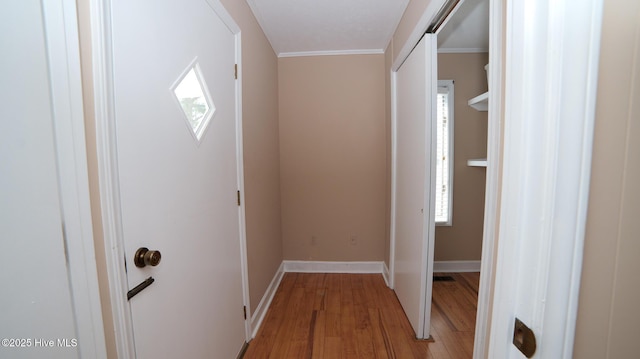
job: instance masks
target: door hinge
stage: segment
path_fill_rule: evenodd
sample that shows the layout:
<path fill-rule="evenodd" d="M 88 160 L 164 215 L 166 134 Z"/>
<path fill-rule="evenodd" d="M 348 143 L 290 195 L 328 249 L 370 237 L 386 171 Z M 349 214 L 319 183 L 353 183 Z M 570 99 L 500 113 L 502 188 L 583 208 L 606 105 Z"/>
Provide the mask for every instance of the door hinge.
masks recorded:
<path fill-rule="evenodd" d="M 239 190 L 237 192 L 237 205 L 240 206 L 241 204 L 241 194 Z"/>
<path fill-rule="evenodd" d="M 234 76 L 237 81 L 238 78 L 238 66 L 236 63 L 234 66 Z"/>
<path fill-rule="evenodd" d="M 243 308 L 244 316 L 244 320 L 248 319 L 247 318 L 247 309 L 245 305 Z"/>

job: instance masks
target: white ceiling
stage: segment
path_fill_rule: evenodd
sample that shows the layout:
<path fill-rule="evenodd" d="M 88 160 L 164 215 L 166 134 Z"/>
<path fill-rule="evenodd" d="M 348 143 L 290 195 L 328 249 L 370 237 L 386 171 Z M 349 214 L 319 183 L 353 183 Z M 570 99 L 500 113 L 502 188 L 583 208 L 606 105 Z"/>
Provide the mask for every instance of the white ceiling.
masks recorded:
<path fill-rule="evenodd" d="M 438 34 L 438 52 L 488 52 L 489 44 L 489 0 L 464 0 L 464 2 L 457 11 Z"/>
<path fill-rule="evenodd" d="M 248 0 L 247 1 L 277 55 L 281 57 L 290 56 L 358 53 L 382 53 L 386 48 L 410 0 Z"/>
<path fill-rule="evenodd" d="M 280 57 L 339 54 L 382 53 L 386 48 L 410 0 L 246 0 L 276 53 Z M 464 2 L 438 35 L 438 47 L 440 52 L 475 52 L 488 51 L 489 41 L 489 0 L 464 0 Z"/>

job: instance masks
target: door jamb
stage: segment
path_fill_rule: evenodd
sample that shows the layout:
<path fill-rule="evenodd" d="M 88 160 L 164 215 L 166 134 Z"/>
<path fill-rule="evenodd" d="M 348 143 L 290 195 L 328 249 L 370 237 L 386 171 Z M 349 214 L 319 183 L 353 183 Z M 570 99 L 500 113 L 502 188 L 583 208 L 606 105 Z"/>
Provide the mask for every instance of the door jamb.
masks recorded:
<path fill-rule="evenodd" d="M 243 74 L 242 59 L 242 50 L 241 29 L 219 0 L 207 0 L 208 3 L 228 27 L 235 36 L 236 86 L 236 119 L 235 123 L 236 127 L 236 136 L 237 186 L 241 196 L 238 209 L 239 213 L 239 235 L 241 254 L 241 264 L 243 295 L 243 303 L 246 315 L 245 322 L 245 342 L 248 343 L 251 339 L 252 334 L 251 321 L 252 314 L 250 302 L 248 274 L 248 261 L 246 241 L 246 208 L 244 179 L 243 134 L 242 89 Z"/>
<path fill-rule="evenodd" d="M 53 135 L 55 142 L 58 179 L 63 236 L 66 243 L 71 301 L 78 338 L 80 345 L 78 350 L 80 357 L 106 357 L 106 349 L 95 253 L 91 214 L 84 121 L 77 13 L 77 6 L 75 0 L 59 0 L 42 2 L 42 13 L 46 36 L 46 51 L 49 68 L 49 82 L 51 93 L 51 110 L 53 117 Z"/>
<path fill-rule="evenodd" d="M 119 177 L 117 164 L 112 56 L 112 47 L 111 0 L 90 0 L 92 57 L 93 69 L 98 172 L 100 195 L 100 206 L 102 214 L 106 262 L 115 335 L 116 348 L 118 357 L 135 357 L 134 335 L 130 310 L 126 297 L 128 289 L 125 268 L 122 261 L 125 257 L 120 203 Z M 236 82 L 236 138 L 238 190 L 244 195 L 242 144 L 242 95 L 241 32 L 238 26 L 219 0 L 206 0 L 235 36 L 235 56 L 238 67 L 238 78 Z M 246 246 L 245 209 L 244 200 L 240 202 L 239 213 L 242 282 L 244 307 L 250 308 L 249 301 Z M 250 340 L 250 319 L 245 321 L 245 341 Z M 238 316 L 242 309 L 239 305 Z"/>
<path fill-rule="evenodd" d="M 603 0 L 587 0 L 577 6 L 569 1 L 544 0 L 529 9 L 520 2 L 510 2 L 505 11 L 505 64 L 505 96 L 509 97 L 504 106 L 504 164 L 499 232 L 500 240 L 497 245 L 495 282 L 488 357 L 506 357 L 517 350 L 511 344 L 514 316 L 528 315 L 539 344 L 535 357 L 571 358 L 573 350 L 588 203 L 600 46 Z M 526 268 L 536 274 L 536 280 L 528 284 L 536 295 L 531 301 L 529 313 L 515 313 L 521 303 L 517 281 L 522 272 L 523 251 L 530 250 L 525 244 L 538 243 L 536 268 Z M 540 184 L 534 202 L 525 197 L 534 183 Z M 529 203 L 527 207 L 528 215 L 519 210 L 525 201 Z M 533 227 L 540 228 L 540 233 L 532 234 L 527 230 Z M 534 41 L 531 29 L 536 29 L 535 37 L 546 41 Z M 543 123 L 532 130 L 527 123 Z M 534 82 L 524 74 L 537 74 Z M 533 163 L 543 164 L 544 168 L 530 166 Z M 535 142 L 541 139 L 547 140 L 547 145 Z M 528 173 L 543 173 L 536 178 Z"/>
<path fill-rule="evenodd" d="M 106 265 L 117 356 L 123 358 L 135 358 L 135 346 L 131 314 L 126 298 L 128 288 L 124 262 L 125 258 L 120 207 L 120 194 L 116 147 L 115 111 L 112 58 L 111 0 L 90 0 L 92 69 L 93 73 L 96 132 L 96 145 L 101 213 L 103 225 Z"/>
<path fill-rule="evenodd" d="M 490 91 L 489 102 L 487 144 L 487 159 L 483 235 L 480 276 L 474 342 L 473 359 L 483 359 L 488 350 L 489 320 L 491 313 L 492 295 L 494 286 L 493 281 L 495 274 L 494 258 L 496 242 L 497 242 L 500 192 L 500 178 L 502 170 L 502 125 L 501 121 L 503 113 L 503 41 L 503 2 L 499 0 L 490 0 L 490 30 L 488 91 Z"/>

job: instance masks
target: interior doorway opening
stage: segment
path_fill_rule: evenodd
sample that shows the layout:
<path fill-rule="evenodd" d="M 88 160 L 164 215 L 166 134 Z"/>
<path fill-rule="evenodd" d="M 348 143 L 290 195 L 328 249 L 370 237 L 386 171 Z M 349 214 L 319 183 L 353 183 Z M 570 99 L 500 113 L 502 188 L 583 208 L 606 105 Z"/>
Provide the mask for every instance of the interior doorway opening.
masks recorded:
<path fill-rule="evenodd" d="M 487 160 L 489 77 L 487 73 L 489 61 L 489 0 L 465 0 L 447 19 L 442 28 L 437 31 L 437 75 L 439 92 L 437 102 L 438 119 L 444 114 L 452 131 L 436 131 L 438 145 L 446 142 L 450 144 L 449 152 L 439 151 L 433 160 L 437 163 L 449 163 L 451 170 L 449 177 L 438 181 L 439 173 L 436 174 L 436 209 L 440 208 L 437 200 L 451 198 L 450 203 L 443 204 L 449 207 L 450 215 L 447 221 L 436 221 L 435 231 L 433 293 L 432 300 L 432 335 L 438 335 L 439 331 L 451 331 L 463 338 L 460 343 L 466 353 L 473 353 L 477 313 L 483 238 Z M 439 101 L 441 84 L 450 82 L 455 90 L 450 109 Z M 454 298 L 446 298 L 447 291 L 458 291 L 465 294 Z M 446 326 L 441 325 L 441 321 L 446 322 Z"/>

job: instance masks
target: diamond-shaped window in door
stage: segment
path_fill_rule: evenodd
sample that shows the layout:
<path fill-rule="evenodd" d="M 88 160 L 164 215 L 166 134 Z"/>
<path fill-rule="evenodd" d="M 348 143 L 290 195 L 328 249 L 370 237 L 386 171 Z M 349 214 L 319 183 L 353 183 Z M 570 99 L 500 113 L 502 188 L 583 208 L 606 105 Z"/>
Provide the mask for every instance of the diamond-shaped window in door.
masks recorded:
<path fill-rule="evenodd" d="M 199 142 L 216 110 L 200 70 L 198 64 L 194 62 L 183 75 L 172 87 L 173 92 L 197 141 Z"/>

